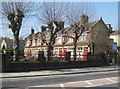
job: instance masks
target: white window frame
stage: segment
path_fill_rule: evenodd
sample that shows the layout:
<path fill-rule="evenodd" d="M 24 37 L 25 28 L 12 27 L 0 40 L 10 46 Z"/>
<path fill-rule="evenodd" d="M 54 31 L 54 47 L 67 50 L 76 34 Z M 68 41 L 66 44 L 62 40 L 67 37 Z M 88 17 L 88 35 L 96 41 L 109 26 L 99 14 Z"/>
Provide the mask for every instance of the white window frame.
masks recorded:
<path fill-rule="evenodd" d="M 82 41 L 86 41 L 86 32 L 83 32 L 82 36 L 81 34 L 81 39 L 80 40 Z"/>
<path fill-rule="evenodd" d="M 62 37 L 58 37 L 58 38 L 57 41 L 58 39 L 57 43 L 62 43 Z"/>
<path fill-rule="evenodd" d="M 41 44 L 41 41 L 39 37 L 38 39 L 38 46 L 42 45 Z"/>

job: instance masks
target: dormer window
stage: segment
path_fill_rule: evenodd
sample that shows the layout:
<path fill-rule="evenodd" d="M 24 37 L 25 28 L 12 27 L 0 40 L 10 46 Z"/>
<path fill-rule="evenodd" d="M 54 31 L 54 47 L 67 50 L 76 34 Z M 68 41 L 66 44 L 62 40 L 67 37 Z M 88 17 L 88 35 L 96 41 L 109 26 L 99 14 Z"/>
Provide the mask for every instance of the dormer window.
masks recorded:
<path fill-rule="evenodd" d="M 58 42 L 56 43 L 62 43 L 62 38 L 60 37 L 58 37 Z"/>
<path fill-rule="evenodd" d="M 86 41 L 86 33 L 84 31 L 82 35 L 81 34 L 81 39 L 79 40 L 83 41 Z"/>
<path fill-rule="evenodd" d="M 34 46 L 35 46 L 35 42 L 36 43 L 34 38 L 32 44 Z"/>
<path fill-rule="evenodd" d="M 40 47 L 41 43 L 40 39 L 38 39 L 38 40 L 38 44 Z"/>
<path fill-rule="evenodd" d="M 69 43 L 73 43 L 73 38 L 69 38 Z"/>

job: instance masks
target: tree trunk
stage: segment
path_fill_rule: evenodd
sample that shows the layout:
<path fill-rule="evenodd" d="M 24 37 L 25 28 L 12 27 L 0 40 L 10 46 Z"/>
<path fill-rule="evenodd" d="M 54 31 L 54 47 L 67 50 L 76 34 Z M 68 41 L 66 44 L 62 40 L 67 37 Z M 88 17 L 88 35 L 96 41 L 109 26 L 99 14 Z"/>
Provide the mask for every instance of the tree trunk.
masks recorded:
<path fill-rule="evenodd" d="M 15 61 L 19 61 L 19 35 L 18 34 L 14 34 L 13 45 L 13 54 L 14 52 L 13 59 Z"/>
<path fill-rule="evenodd" d="M 49 45 L 48 44 L 47 49 L 46 61 L 49 61 L 50 60 L 51 50 L 51 45 Z"/>
<path fill-rule="evenodd" d="M 76 61 L 76 48 L 77 46 L 75 42 L 74 47 L 74 61 Z"/>

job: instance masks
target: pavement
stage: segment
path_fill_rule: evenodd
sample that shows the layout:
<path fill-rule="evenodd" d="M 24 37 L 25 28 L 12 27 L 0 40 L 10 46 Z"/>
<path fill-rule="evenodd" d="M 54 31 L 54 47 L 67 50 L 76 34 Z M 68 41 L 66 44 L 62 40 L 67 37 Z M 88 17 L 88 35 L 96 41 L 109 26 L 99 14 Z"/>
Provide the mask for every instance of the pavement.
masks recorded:
<path fill-rule="evenodd" d="M 21 72 L 7 73 L 1 73 L 0 76 L 1 74 L 0 78 L 4 79 L 5 78 L 13 78 L 28 77 L 43 76 L 48 76 L 59 75 L 72 74 L 87 73 L 98 72 L 113 71 L 120 70 L 119 66 L 103 66 L 101 67 L 93 67 L 81 68 L 67 69 L 63 69 L 49 70 L 34 71 L 26 72 Z"/>

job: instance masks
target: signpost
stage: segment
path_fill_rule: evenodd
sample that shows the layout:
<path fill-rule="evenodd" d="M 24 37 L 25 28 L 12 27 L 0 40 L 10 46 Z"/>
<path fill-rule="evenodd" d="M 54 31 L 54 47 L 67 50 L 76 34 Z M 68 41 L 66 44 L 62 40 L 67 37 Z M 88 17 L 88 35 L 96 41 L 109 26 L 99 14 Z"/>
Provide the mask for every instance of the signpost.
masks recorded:
<path fill-rule="evenodd" d="M 112 64 L 116 64 L 117 62 L 117 44 L 115 43 L 113 43 L 112 47 L 113 53 Z"/>
<path fill-rule="evenodd" d="M 112 48 L 113 51 L 117 51 L 117 44 L 115 43 L 113 43 Z"/>

